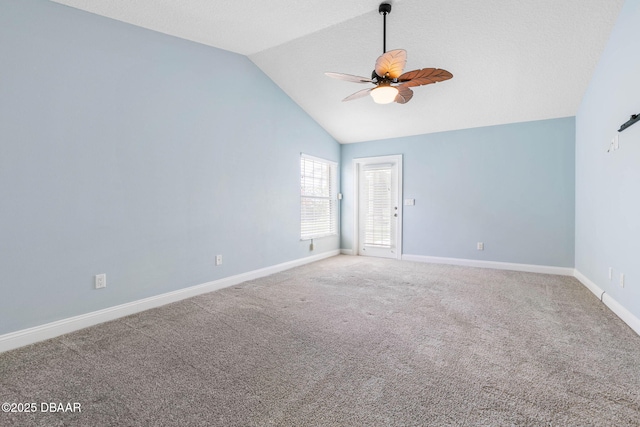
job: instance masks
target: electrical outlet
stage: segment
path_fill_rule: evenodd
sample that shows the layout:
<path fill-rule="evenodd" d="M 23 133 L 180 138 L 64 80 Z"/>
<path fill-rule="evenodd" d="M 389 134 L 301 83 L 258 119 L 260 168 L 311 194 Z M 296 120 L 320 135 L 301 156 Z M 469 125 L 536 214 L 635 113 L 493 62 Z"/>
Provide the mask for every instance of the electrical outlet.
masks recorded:
<path fill-rule="evenodd" d="M 102 273 L 104 274 L 99 274 L 95 276 L 95 289 L 99 289 L 107 287 L 106 286 L 106 274 Z"/>
<path fill-rule="evenodd" d="M 608 273 L 609 279 L 611 282 L 613 275 L 613 268 L 611 267 L 609 267 Z"/>
<path fill-rule="evenodd" d="M 217 266 L 222 265 L 222 255 L 220 254 L 221 255 L 216 255 L 215 260 L 215 265 Z"/>
<path fill-rule="evenodd" d="M 620 287 L 624 287 L 624 275 L 622 272 L 620 275 L 620 279 L 619 284 L 620 282 Z"/>
<path fill-rule="evenodd" d="M 481 251 L 484 250 L 484 243 L 482 242 L 478 242 L 477 245 L 477 250 Z"/>

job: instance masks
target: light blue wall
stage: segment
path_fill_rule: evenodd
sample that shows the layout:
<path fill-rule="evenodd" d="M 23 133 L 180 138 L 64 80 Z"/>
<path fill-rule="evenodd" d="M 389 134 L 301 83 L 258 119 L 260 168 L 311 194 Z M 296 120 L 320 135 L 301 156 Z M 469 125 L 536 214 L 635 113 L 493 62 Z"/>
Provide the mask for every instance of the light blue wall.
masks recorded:
<path fill-rule="evenodd" d="M 557 119 L 479 128 L 354 144 L 342 145 L 342 188 L 345 196 L 342 205 L 342 248 L 353 249 L 353 175 L 352 162 L 353 158 L 396 154 L 404 155 L 404 198 L 416 199 L 415 206 L 404 206 L 403 231 L 403 254 L 493 261 L 565 267 L 574 267 L 574 157 L 575 125 L 574 118 Z M 477 251 L 476 242 L 484 242 L 485 251 Z"/>
<path fill-rule="evenodd" d="M 576 121 L 576 268 L 636 316 L 640 319 L 640 122 L 619 134 L 619 149 L 611 153 L 605 153 L 619 126 L 628 120 L 631 114 L 640 113 L 640 58 L 638 44 L 640 40 L 640 0 L 626 0 L 622 10 L 581 104 Z M 625 288 L 619 286 L 619 273 L 625 273 Z M 609 267 L 614 268 L 614 279 L 610 282 L 608 276 Z"/>
<path fill-rule="evenodd" d="M 33 326 L 339 248 L 339 238 L 317 239 L 315 252 L 308 252 L 308 242 L 299 242 L 299 152 L 339 161 L 340 146 L 244 56 L 163 35 L 42 0 L 0 0 L 0 334 Z M 108 288 L 93 290 L 93 275 L 107 273 Z M 214 254 L 224 254 L 224 265 L 214 268 Z"/>

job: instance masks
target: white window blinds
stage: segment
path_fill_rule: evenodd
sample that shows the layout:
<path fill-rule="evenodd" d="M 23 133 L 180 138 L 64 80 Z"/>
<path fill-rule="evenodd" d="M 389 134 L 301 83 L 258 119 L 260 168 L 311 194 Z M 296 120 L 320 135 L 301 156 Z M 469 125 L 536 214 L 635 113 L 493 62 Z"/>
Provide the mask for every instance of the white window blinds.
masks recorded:
<path fill-rule="evenodd" d="M 302 154 L 301 159 L 301 240 L 305 240 L 337 234 L 337 167 L 336 163 Z"/>

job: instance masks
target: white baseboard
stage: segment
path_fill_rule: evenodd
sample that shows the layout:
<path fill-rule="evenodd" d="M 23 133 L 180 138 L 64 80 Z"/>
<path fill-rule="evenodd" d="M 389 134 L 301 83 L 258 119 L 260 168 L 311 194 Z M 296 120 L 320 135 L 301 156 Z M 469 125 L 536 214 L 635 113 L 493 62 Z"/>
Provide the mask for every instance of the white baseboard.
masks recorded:
<path fill-rule="evenodd" d="M 577 270 L 575 269 L 574 276 L 579 281 L 593 293 L 596 297 L 602 301 L 604 292 L 601 288 Z"/>
<path fill-rule="evenodd" d="M 402 260 L 431 263 L 445 264 L 485 268 L 528 272 L 572 276 L 574 275 L 574 268 L 550 266 L 523 264 L 489 261 L 453 258 L 426 256 L 402 254 Z"/>
<path fill-rule="evenodd" d="M 334 250 L 256 270 L 190 287 L 112 307 L 80 315 L 34 327 L 6 334 L 0 336 L 0 352 L 6 351 L 55 337 L 91 326 L 192 297 L 228 287 L 247 281 L 252 280 L 340 254 L 340 250 Z"/>
<path fill-rule="evenodd" d="M 341 249 L 340 252 L 341 254 L 346 255 L 353 255 L 353 250 L 349 249 Z"/>
<path fill-rule="evenodd" d="M 577 279 L 592 292 L 615 314 L 622 320 L 633 330 L 640 336 L 640 319 L 632 314 L 617 301 L 579 271 L 575 269 L 574 277 Z"/>

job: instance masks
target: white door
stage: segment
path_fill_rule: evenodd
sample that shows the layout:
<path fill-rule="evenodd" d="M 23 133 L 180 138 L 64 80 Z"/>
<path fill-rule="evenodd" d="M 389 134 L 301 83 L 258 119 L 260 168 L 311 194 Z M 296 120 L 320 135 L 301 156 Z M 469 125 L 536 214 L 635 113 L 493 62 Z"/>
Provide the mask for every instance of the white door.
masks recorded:
<path fill-rule="evenodd" d="M 358 172 L 358 216 L 357 220 L 358 228 L 358 255 L 394 258 L 400 258 L 401 252 L 401 206 L 399 202 L 401 189 L 400 171 L 401 167 L 401 156 L 386 156 L 379 158 L 356 159 L 356 164 Z"/>

